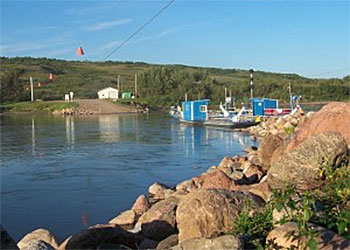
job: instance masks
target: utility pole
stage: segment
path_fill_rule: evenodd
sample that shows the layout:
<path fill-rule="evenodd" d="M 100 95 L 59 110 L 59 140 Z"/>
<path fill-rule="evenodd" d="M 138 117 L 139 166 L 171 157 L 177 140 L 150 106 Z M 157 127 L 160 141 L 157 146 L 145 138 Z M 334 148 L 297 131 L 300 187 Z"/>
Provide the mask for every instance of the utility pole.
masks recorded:
<path fill-rule="evenodd" d="M 292 86 L 290 82 L 289 83 L 288 89 L 289 91 L 290 105 L 290 112 L 292 112 L 293 106 L 293 102 L 292 98 L 293 100 L 292 95 Z"/>
<path fill-rule="evenodd" d="M 185 94 L 185 101 L 187 101 L 187 91 Z"/>
<path fill-rule="evenodd" d="M 227 111 L 227 104 L 226 100 L 227 96 L 227 87 L 225 87 L 225 97 L 224 98 L 225 108 Z"/>
<path fill-rule="evenodd" d="M 33 80 L 31 76 L 30 78 L 30 83 L 31 97 L 31 101 L 34 101 L 33 84 Z"/>
<path fill-rule="evenodd" d="M 118 96 L 117 98 L 119 98 L 119 94 L 121 94 L 120 91 L 120 75 L 118 75 L 117 80 Z"/>
<path fill-rule="evenodd" d="M 253 71 L 254 73 L 253 69 L 250 69 L 250 90 L 251 94 L 250 92 L 251 96 L 251 99 L 253 99 Z"/>
<path fill-rule="evenodd" d="M 137 98 L 137 74 L 135 74 L 135 98 Z"/>

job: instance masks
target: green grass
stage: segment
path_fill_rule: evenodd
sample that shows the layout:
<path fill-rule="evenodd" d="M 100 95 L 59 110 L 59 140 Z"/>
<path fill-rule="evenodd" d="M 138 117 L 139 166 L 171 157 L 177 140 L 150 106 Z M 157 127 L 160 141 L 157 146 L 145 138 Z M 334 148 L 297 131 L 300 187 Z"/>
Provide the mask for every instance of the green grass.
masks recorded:
<path fill-rule="evenodd" d="M 17 103 L 5 104 L 0 106 L 1 110 L 9 112 L 52 112 L 58 110 L 62 110 L 66 108 L 69 108 L 78 107 L 78 104 L 75 102 L 66 103 L 62 102 L 21 102 Z"/>

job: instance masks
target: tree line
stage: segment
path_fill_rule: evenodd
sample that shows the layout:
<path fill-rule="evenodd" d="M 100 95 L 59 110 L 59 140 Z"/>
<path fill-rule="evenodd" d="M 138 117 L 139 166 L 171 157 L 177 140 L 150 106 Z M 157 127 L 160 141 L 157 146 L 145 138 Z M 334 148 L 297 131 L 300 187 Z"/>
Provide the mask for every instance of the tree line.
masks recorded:
<path fill-rule="evenodd" d="M 37 79 L 41 79 L 42 87 L 35 86 L 35 98 L 45 100 L 56 100 L 63 99 L 64 94 L 72 91 L 76 93 L 77 98 L 97 98 L 97 91 L 108 86 L 117 87 L 117 74 L 122 74 L 122 91 L 133 91 L 134 85 L 134 74 L 138 73 L 138 98 L 150 105 L 165 107 L 171 105 L 179 105 L 187 92 L 188 100 L 192 100 L 206 98 L 211 99 L 212 103 L 217 104 L 224 101 L 225 87 L 228 94 L 234 96 L 237 102 L 248 102 L 250 97 L 249 71 L 245 70 L 194 67 L 182 65 L 151 65 L 139 62 L 80 62 L 41 58 L 6 58 L 2 57 L 0 67 L 1 103 L 17 102 L 30 100 L 29 75 Z M 350 94 L 350 77 L 325 79 L 312 79 L 293 74 L 285 74 L 256 71 L 254 75 L 254 97 L 262 97 L 275 98 L 287 103 L 289 99 L 288 87 L 291 83 L 293 94 L 302 95 L 305 102 L 318 101 L 334 101 L 349 100 Z M 53 73 L 56 78 L 52 81 L 48 80 L 48 73 Z"/>

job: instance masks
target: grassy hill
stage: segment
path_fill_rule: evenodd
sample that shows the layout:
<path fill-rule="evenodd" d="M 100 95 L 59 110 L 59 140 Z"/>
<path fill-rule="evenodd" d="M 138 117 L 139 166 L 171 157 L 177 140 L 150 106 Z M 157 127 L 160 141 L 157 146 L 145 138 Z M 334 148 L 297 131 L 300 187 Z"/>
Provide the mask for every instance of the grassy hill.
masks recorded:
<path fill-rule="evenodd" d="M 0 69 L 1 85 L 1 102 L 4 103 L 30 100 L 29 77 L 32 76 L 35 84 L 35 98 L 45 100 L 59 100 L 63 99 L 64 94 L 73 91 L 76 98 L 96 98 L 98 90 L 107 87 L 117 87 L 117 78 L 120 74 L 121 92 L 134 92 L 134 75 L 138 75 L 139 99 L 152 105 L 162 106 L 178 104 L 184 98 L 184 92 L 188 93 L 189 99 L 204 98 L 211 98 L 215 104 L 223 100 L 225 87 L 240 101 L 245 101 L 250 98 L 249 71 L 245 70 L 211 68 L 193 67 L 181 65 L 154 65 L 138 62 L 86 62 L 70 61 L 42 58 L 8 58 L 2 57 Z M 254 76 L 254 96 L 276 98 L 288 103 L 288 83 L 292 84 L 294 93 L 302 95 L 305 101 L 315 101 L 348 100 L 350 95 L 349 86 L 350 80 L 349 76 L 339 79 L 310 79 L 294 74 L 284 74 L 255 71 Z M 51 72 L 54 76 L 54 80 L 50 81 L 48 77 Z M 38 82 L 42 83 L 40 87 L 36 86 Z"/>

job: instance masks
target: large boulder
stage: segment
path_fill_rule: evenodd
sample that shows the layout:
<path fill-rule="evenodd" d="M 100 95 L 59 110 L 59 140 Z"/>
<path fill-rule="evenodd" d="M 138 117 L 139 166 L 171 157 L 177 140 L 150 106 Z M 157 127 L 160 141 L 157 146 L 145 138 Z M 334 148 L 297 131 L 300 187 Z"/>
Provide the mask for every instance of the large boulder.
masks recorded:
<path fill-rule="evenodd" d="M 146 212 L 138 219 L 138 224 L 141 224 L 142 234 L 150 238 L 160 241 L 173 234 L 176 232 L 176 224 L 175 213 L 177 206 L 179 202 L 179 199 L 175 197 L 171 197 L 160 201 L 155 204 Z"/>
<path fill-rule="evenodd" d="M 8 233 L 2 225 L 0 225 L 1 234 L 0 237 L 0 249 L 18 249 L 18 248 L 14 240 Z"/>
<path fill-rule="evenodd" d="M 270 134 L 268 135 L 262 139 L 261 143 L 258 149 L 258 155 L 260 162 L 261 165 L 266 172 L 270 168 L 271 158 L 275 150 L 282 145 L 283 145 L 283 141 L 279 136 Z"/>
<path fill-rule="evenodd" d="M 324 106 L 321 110 L 317 112 L 313 115 L 305 122 L 300 126 L 295 139 L 288 144 L 287 150 L 291 150 L 304 141 L 309 137 L 315 135 L 319 133 L 331 131 L 336 131 L 340 132 L 349 145 L 350 143 L 350 131 L 349 127 L 350 121 L 350 102 L 333 102 Z"/>
<path fill-rule="evenodd" d="M 243 244 L 240 239 L 236 236 L 230 235 L 224 235 L 213 239 L 202 238 L 198 238 L 190 239 L 184 241 L 178 245 L 171 248 L 171 250 L 194 250 L 198 249 L 203 250 L 239 250 L 243 249 Z"/>
<path fill-rule="evenodd" d="M 123 212 L 116 217 L 110 220 L 109 223 L 112 224 L 125 225 L 129 225 L 134 224 L 134 223 L 136 219 L 136 213 L 132 210 L 127 210 Z"/>
<path fill-rule="evenodd" d="M 148 210 L 150 206 L 149 202 L 146 197 L 145 195 L 140 195 L 136 200 L 133 205 L 131 209 L 132 210 L 137 214 L 139 215 L 142 214 Z"/>
<path fill-rule="evenodd" d="M 131 233 L 126 231 L 118 226 L 104 225 L 100 225 L 82 231 L 72 236 L 65 244 L 64 248 L 60 246 L 60 249 L 118 249 L 122 246 L 126 246 L 128 248 L 135 249 L 139 246 L 142 239 L 141 235 Z"/>
<path fill-rule="evenodd" d="M 349 159 L 348 151 L 348 147 L 346 142 L 339 132 L 326 132 L 318 134 L 307 139 L 292 151 L 282 156 L 281 159 L 272 165 L 268 172 L 268 183 L 272 189 L 275 188 L 282 188 L 289 183 L 295 185 L 298 189 L 302 190 L 314 188 L 320 184 L 320 179 L 321 165 L 328 164 L 333 167 L 338 166 L 343 161 Z"/>
<path fill-rule="evenodd" d="M 20 249 L 24 248 L 31 242 L 37 240 L 45 242 L 51 245 L 52 247 L 57 248 L 61 241 L 61 240 L 59 237 L 55 236 L 49 231 L 45 229 L 37 229 L 26 235 L 17 243 L 19 244 L 17 244 Z"/>
<path fill-rule="evenodd" d="M 210 237 L 217 236 L 221 233 L 231 231 L 234 227 L 234 222 L 236 217 L 242 210 L 247 209 L 247 205 L 249 202 L 252 206 L 248 209 L 254 209 L 258 208 L 264 204 L 264 201 L 259 197 L 246 193 L 220 189 L 200 189 L 192 192 L 184 196 L 179 204 L 176 214 L 177 225 L 179 232 L 179 241 L 180 243 L 188 239 L 200 237 Z"/>
<path fill-rule="evenodd" d="M 218 169 L 214 169 L 214 170 L 205 173 L 191 179 L 194 181 L 196 187 L 201 188 L 207 189 L 212 188 L 222 189 L 226 189 L 230 190 L 235 184 L 232 179 L 225 174 L 225 173 Z"/>
<path fill-rule="evenodd" d="M 293 249 L 298 246 L 298 241 L 292 238 L 288 238 L 287 235 L 294 231 L 298 235 L 298 228 L 296 224 L 297 223 L 289 222 L 273 229 L 268 235 L 266 239 L 267 244 L 271 245 L 275 249 Z M 317 237 L 317 249 L 322 250 L 335 250 L 350 249 L 350 241 L 342 237 L 331 231 L 319 226 L 312 224 L 308 225 L 319 234 Z M 305 249 L 305 245 L 299 243 L 302 248 L 300 249 Z M 309 239 L 304 239 L 305 242 Z"/>

